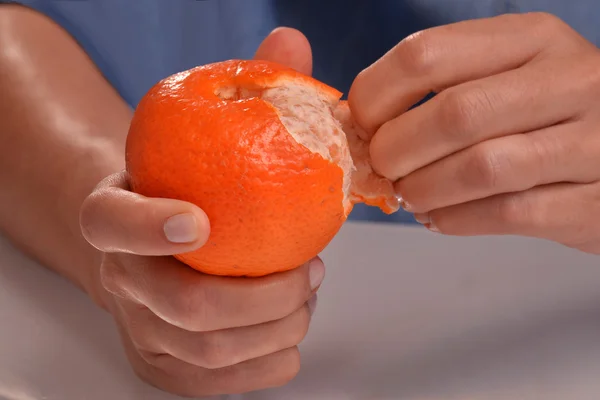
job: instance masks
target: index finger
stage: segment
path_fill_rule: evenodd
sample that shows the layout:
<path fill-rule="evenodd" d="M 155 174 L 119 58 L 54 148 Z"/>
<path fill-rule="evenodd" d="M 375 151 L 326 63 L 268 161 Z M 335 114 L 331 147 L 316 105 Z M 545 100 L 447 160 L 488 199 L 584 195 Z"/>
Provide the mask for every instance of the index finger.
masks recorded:
<path fill-rule="evenodd" d="M 141 257 L 124 255 L 119 258 L 119 265 L 107 267 L 103 272 L 103 283 L 107 290 L 123 295 L 145 306 L 164 321 L 189 331 L 204 332 L 259 324 L 283 318 L 302 307 L 312 296 L 323 280 L 325 271 L 322 261 L 316 258 L 305 265 L 290 271 L 252 278 L 215 276 L 201 273 L 188 267 L 171 257 Z"/>
<path fill-rule="evenodd" d="M 483 78 L 516 68 L 534 59 L 549 42 L 550 38 L 562 33 L 569 27 L 554 16 L 542 13 L 511 15 L 462 22 L 433 28 L 410 36 L 402 41 L 375 63 L 360 73 L 353 83 L 349 95 L 349 104 L 358 123 L 372 134 L 383 124 L 406 111 L 426 96 L 431 93 L 469 81 Z"/>

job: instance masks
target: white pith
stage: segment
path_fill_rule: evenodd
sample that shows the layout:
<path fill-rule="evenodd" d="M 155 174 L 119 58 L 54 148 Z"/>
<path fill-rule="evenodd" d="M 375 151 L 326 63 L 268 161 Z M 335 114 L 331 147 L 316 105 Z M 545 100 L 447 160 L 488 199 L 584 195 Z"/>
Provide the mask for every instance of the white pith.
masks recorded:
<path fill-rule="evenodd" d="M 221 88 L 216 94 L 223 99 L 236 100 L 258 97 L 273 106 L 276 110 L 282 123 L 297 142 L 309 150 L 338 165 L 344 172 L 342 187 L 344 196 L 343 203 L 345 209 L 350 209 L 353 202 L 377 198 L 382 195 L 389 197 L 387 204 L 394 209 L 398 207 L 391 182 L 375 174 L 370 166 L 369 145 L 364 132 L 354 122 L 347 106 L 343 106 L 337 98 L 329 97 L 318 89 L 302 80 L 283 79 L 258 92 L 235 87 Z"/>
<path fill-rule="evenodd" d="M 345 206 L 349 205 L 350 199 L 351 177 L 354 167 L 347 140 L 340 123 L 333 117 L 334 104 L 312 87 L 292 82 L 283 85 L 265 90 L 261 97 L 277 109 L 281 121 L 295 140 L 312 152 L 320 155 L 325 159 L 333 162 L 340 166 L 344 172 L 343 184 L 344 202 Z"/>

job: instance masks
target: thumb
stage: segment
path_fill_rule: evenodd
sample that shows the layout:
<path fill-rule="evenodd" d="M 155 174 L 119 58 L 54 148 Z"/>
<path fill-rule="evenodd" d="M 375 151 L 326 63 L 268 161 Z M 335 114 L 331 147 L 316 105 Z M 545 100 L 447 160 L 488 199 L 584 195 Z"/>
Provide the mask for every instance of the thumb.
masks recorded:
<path fill-rule="evenodd" d="M 300 31 L 292 28 L 281 27 L 272 31 L 262 42 L 255 54 L 254 59 L 276 62 L 294 69 L 304 74 L 308 75 L 312 75 L 312 53 L 309 41 Z"/>
<path fill-rule="evenodd" d="M 208 218 L 202 210 L 192 204 L 178 200 L 158 198 L 150 198 L 139 195 L 130 191 L 126 173 L 122 172 L 110 176 L 101 182 L 91 195 L 86 198 L 81 207 L 80 214 L 80 223 L 83 236 L 92 245 L 103 252 L 119 252 L 150 256 L 172 255 L 194 250 L 205 244 L 210 234 L 210 226 Z"/>

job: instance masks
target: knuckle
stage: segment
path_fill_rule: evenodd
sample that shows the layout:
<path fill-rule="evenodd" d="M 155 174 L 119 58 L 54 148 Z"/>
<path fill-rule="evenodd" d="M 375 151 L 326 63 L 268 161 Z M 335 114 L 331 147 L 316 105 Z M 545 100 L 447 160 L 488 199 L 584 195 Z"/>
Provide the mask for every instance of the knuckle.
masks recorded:
<path fill-rule="evenodd" d="M 96 191 L 89 195 L 83 202 L 79 211 L 79 221 L 81 233 L 84 237 L 91 245 L 99 250 L 106 252 L 124 251 L 119 246 L 115 247 L 113 237 L 115 233 L 121 234 L 125 225 L 123 220 L 117 216 L 121 213 L 118 210 L 119 204 L 115 202 L 115 197 L 113 192 L 109 188 L 105 188 Z"/>
<path fill-rule="evenodd" d="M 455 139 L 463 143 L 466 138 L 474 135 L 478 130 L 477 124 L 481 116 L 494 110 L 493 101 L 487 91 L 479 88 L 472 88 L 469 90 L 460 90 L 452 89 L 442 92 L 439 98 L 438 121 L 439 125 L 447 130 L 448 134 L 454 136 Z"/>
<path fill-rule="evenodd" d="M 435 65 L 435 42 L 430 30 L 425 30 L 412 34 L 403 40 L 393 49 L 391 54 L 392 58 L 391 60 L 396 69 L 412 74 L 418 75 L 427 74 Z"/>
<path fill-rule="evenodd" d="M 198 356 L 199 360 L 199 366 L 208 369 L 217 369 L 226 367 L 238 363 L 235 355 L 221 333 L 217 332 L 206 333 L 202 335 L 200 347 Z"/>
<path fill-rule="evenodd" d="M 128 279 L 128 275 L 124 267 L 118 262 L 116 258 L 105 255 L 100 267 L 99 277 L 100 275 L 100 282 L 103 288 L 110 293 L 118 297 L 126 298 L 126 287 Z"/>
<path fill-rule="evenodd" d="M 398 161 L 398 148 L 397 139 L 395 121 L 388 121 L 382 125 L 373 137 L 369 145 L 369 155 L 371 159 L 371 166 L 376 173 L 384 177 L 393 181 L 407 174 L 407 167 Z"/>
<path fill-rule="evenodd" d="M 545 136 L 534 141 L 530 136 L 523 135 L 521 145 L 523 152 L 526 156 L 527 162 L 527 168 L 520 168 L 524 177 L 524 186 L 520 189 L 526 189 L 529 185 L 534 186 L 541 183 L 545 180 L 546 171 L 551 171 L 561 167 L 561 157 L 562 151 L 557 151 L 558 148 L 568 151 L 566 147 L 554 137 L 549 136 Z"/>
<path fill-rule="evenodd" d="M 288 370 L 287 368 L 288 373 L 286 378 L 288 381 L 294 378 L 299 373 L 301 366 L 301 359 L 299 349 L 295 347 L 289 351 L 287 366 L 288 366 Z"/>
<path fill-rule="evenodd" d="M 284 318 L 295 312 L 298 308 L 302 306 L 303 302 L 305 301 L 304 297 L 306 297 L 303 292 L 301 297 L 300 293 L 296 296 L 291 296 L 287 299 L 282 301 L 280 318 Z"/>
<path fill-rule="evenodd" d="M 371 161 L 370 166 L 376 174 L 377 174 L 388 179 L 393 180 L 393 168 L 391 167 L 385 146 L 380 146 L 381 141 L 377 140 L 378 135 L 375 135 L 373 140 L 370 145 L 370 153 Z"/>
<path fill-rule="evenodd" d="M 378 102 L 374 100 L 377 93 L 373 89 L 375 79 L 373 78 L 377 75 L 376 68 L 377 63 L 372 66 L 363 70 L 357 75 L 352 84 L 348 96 L 348 103 L 352 117 L 357 124 L 367 132 L 371 136 L 377 128 L 378 124 L 378 107 Z"/>
<path fill-rule="evenodd" d="M 586 64 L 592 68 L 587 68 L 582 75 L 584 83 L 583 86 L 583 92 L 589 93 L 595 101 L 593 102 L 597 103 L 599 99 L 598 94 L 600 91 L 600 69 L 596 66 L 600 65 L 600 49 L 597 49 L 595 53 L 590 57 L 589 63 Z"/>
<path fill-rule="evenodd" d="M 565 44 L 571 42 L 574 36 L 575 31 L 564 21 L 559 17 L 553 14 L 546 12 L 533 12 L 525 15 L 529 20 L 529 25 L 533 31 L 541 37 L 552 38 L 558 39 L 558 41 Z M 562 39 L 568 39 L 565 41 Z"/>
<path fill-rule="evenodd" d="M 131 337 L 132 343 L 137 352 L 138 356 L 149 366 L 159 368 L 161 365 L 161 355 L 155 353 L 150 351 L 145 350 L 144 343 L 140 343 L 135 341 L 133 337 Z"/>
<path fill-rule="evenodd" d="M 300 355 L 297 347 L 293 347 L 264 357 L 268 359 L 261 363 L 266 366 L 261 369 L 261 374 L 251 381 L 248 378 L 248 374 L 246 368 L 236 368 L 239 364 L 230 368 L 225 368 L 209 371 L 214 378 L 212 379 L 213 389 L 223 393 L 229 391 L 233 388 L 237 391 L 247 392 L 284 386 L 297 376 L 300 370 Z"/>
<path fill-rule="evenodd" d="M 160 329 L 156 324 L 157 317 L 150 312 L 146 307 L 136 304 L 129 304 L 121 307 L 118 319 L 120 326 L 128 336 L 133 346 L 144 360 L 151 365 L 155 365 L 160 355 L 150 349 L 156 348 L 158 340 L 156 332 Z"/>
<path fill-rule="evenodd" d="M 300 309 L 294 319 L 292 330 L 290 337 L 290 343 L 294 346 L 300 344 L 305 338 L 308 333 L 311 318 L 310 313 L 308 306 L 306 305 Z"/>
<path fill-rule="evenodd" d="M 143 352 L 138 352 L 134 355 L 130 356 L 133 369 L 133 371 L 138 378 L 154 387 L 173 392 L 174 388 L 164 386 L 164 378 L 161 376 L 165 373 L 161 371 L 155 366 L 155 357 L 147 354 L 143 354 Z"/>
<path fill-rule="evenodd" d="M 491 149 L 484 145 L 473 147 L 469 160 L 466 164 L 466 170 L 463 176 L 469 187 L 493 189 L 499 187 L 507 167 L 507 163 L 505 158 L 497 150 Z"/>
<path fill-rule="evenodd" d="M 211 309 L 218 309 L 218 299 L 213 290 L 207 285 L 197 286 L 199 285 L 187 285 L 186 288 L 181 290 L 171 298 L 170 311 L 173 322 L 180 327 L 187 330 L 199 332 L 211 331 L 214 326 L 214 316 L 211 312 Z"/>
<path fill-rule="evenodd" d="M 282 283 L 281 288 L 289 295 L 283 296 L 278 298 L 277 315 L 278 319 L 282 319 L 291 315 L 302 307 L 306 302 L 310 296 L 311 292 L 308 272 L 306 268 L 309 268 L 305 266 L 288 272 L 286 277 L 286 281 Z"/>
<path fill-rule="evenodd" d="M 85 199 L 80 208 L 79 221 L 82 234 L 87 241 L 94 246 L 98 247 L 97 238 L 98 229 L 97 224 L 98 221 L 96 217 L 98 208 L 102 198 L 102 192 L 94 192 Z"/>
<path fill-rule="evenodd" d="M 168 393 L 185 398 L 196 398 L 220 394 L 216 393 L 218 389 L 218 382 L 205 370 L 193 367 L 183 364 L 169 355 L 148 353 L 149 352 L 136 352 L 133 354 L 128 354 L 133 371 L 138 378 L 151 386 Z"/>
<path fill-rule="evenodd" d="M 515 194 L 507 195 L 502 197 L 497 206 L 497 214 L 500 221 L 507 226 L 512 226 L 516 228 L 522 227 L 526 225 L 535 227 L 540 226 L 543 224 L 545 214 L 541 207 L 532 207 L 526 196 L 522 194 L 517 193 Z"/>
<path fill-rule="evenodd" d="M 276 386 L 282 386 L 288 383 L 296 377 L 300 371 L 301 365 L 300 353 L 297 347 L 295 347 L 285 350 L 285 356 L 283 360 L 281 368 L 281 373 L 278 382 L 276 382 Z"/>
<path fill-rule="evenodd" d="M 523 209 L 517 196 L 509 195 L 511 196 L 506 196 L 503 200 L 498 203 L 497 215 L 498 215 L 500 221 L 504 223 L 509 225 L 520 222 L 522 218 L 523 214 Z"/>
<path fill-rule="evenodd" d="M 600 100 L 597 96 L 597 95 L 600 91 L 600 72 L 597 72 L 593 74 L 589 75 L 590 81 L 588 85 L 586 85 L 587 90 L 589 90 L 594 97 L 596 103 Z M 599 66 L 600 64 L 600 59 L 599 57 L 598 64 Z"/>
<path fill-rule="evenodd" d="M 132 344 L 144 361 L 151 365 L 155 365 L 156 361 L 156 354 L 146 349 L 150 349 L 150 344 L 146 334 L 145 335 L 144 328 L 136 324 L 127 323 L 127 333 Z"/>
<path fill-rule="evenodd" d="M 370 82 L 370 73 L 369 68 L 359 71 L 352 84 L 348 97 L 349 106 L 352 111 L 352 115 L 360 125 L 362 116 L 363 116 L 365 107 L 368 107 L 369 104 L 362 101 L 363 99 L 368 97 Z"/>
<path fill-rule="evenodd" d="M 555 15 L 547 12 L 543 12 L 532 12 L 525 15 L 529 19 L 532 26 L 540 28 L 546 32 L 555 33 L 557 29 L 559 30 L 563 30 L 568 26 L 562 19 Z"/>

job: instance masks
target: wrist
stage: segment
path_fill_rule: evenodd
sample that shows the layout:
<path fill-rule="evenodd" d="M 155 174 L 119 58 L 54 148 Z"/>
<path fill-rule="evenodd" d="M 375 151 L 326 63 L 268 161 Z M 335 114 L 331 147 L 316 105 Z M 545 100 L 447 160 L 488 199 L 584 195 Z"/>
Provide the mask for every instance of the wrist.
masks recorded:
<path fill-rule="evenodd" d="M 76 188 L 74 191 L 61 193 L 62 197 L 59 203 L 63 205 L 62 212 L 64 221 L 70 221 L 69 226 L 76 247 L 80 249 L 79 262 L 75 263 L 70 269 L 73 273 L 71 277 L 75 284 L 81 288 L 98 307 L 108 310 L 111 296 L 103 287 L 100 276 L 100 270 L 104 253 L 93 247 L 83 236 L 79 222 L 79 212 L 82 204 L 85 199 L 102 179 L 124 168 L 122 158 L 113 143 L 99 146 L 89 146 L 80 152 L 79 157 L 81 168 L 75 169 L 70 181 L 71 187 Z"/>

